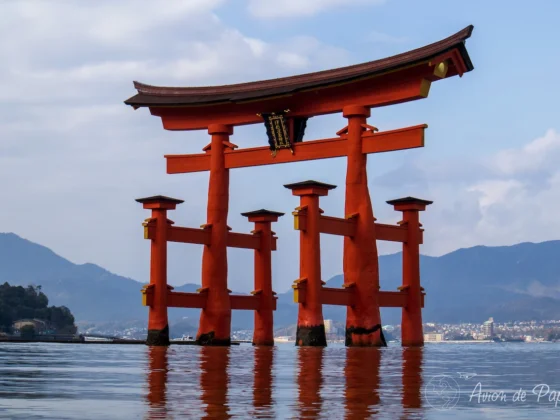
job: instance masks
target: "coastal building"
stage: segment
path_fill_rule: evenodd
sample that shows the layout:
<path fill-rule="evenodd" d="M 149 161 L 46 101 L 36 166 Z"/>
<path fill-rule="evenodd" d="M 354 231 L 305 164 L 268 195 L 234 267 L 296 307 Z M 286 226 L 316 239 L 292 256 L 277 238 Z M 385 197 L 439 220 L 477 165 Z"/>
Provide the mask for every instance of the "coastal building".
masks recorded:
<path fill-rule="evenodd" d="M 333 335 L 337 333 L 337 329 L 334 324 L 333 320 L 329 319 L 325 319 L 327 320 L 324 320 L 325 332 L 327 334 L 333 334 Z"/>
<path fill-rule="evenodd" d="M 492 317 L 491 317 L 486 321 L 484 322 L 482 328 L 482 332 L 485 337 L 493 337 L 494 335 L 494 321 Z"/>
<path fill-rule="evenodd" d="M 15 333 L 19 333 L 23 327 L 33 327 L 35 332 L 38 333 L 44 332 L 48 329 L 48 325 L 45 321 L 37 319 L 23 319 L 13 322 L 13 328 Z"/>
<path fill-rule="evenodd" d="M 280 336 L 278 337 L 274 337 L 274 341 L 277 342 L 292 342 L 296 341 L 292 338 L 294 337 L 286 336 Z"/>
<path fill-rule="evenodd" d="M 428 334 L 424 334 L 424 341 L 427 342 L 439 342 L 443 341 L 444 337 L 444 335 L 440 333 L 426 333 Z"/>

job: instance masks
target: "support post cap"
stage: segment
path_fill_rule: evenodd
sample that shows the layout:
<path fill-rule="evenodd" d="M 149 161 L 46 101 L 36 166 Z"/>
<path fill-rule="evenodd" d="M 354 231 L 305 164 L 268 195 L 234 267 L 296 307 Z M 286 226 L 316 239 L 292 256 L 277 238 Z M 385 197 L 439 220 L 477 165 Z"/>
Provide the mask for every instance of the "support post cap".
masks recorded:
<path fill-rule="evenodd" d="M 134 200 L 142 204 L 145 209 L 171 209 L 171 210 L 175 209 L 177 204 L 181 204 L 185 201 L 161 195 L 156 195 L 158 196 L 154 196 L 136 199 Z"/>
<path fill-rule="evenodd" d="M 336 188 L 338 186 L 331 184 L 329 184 L 313 180 L 304 181 L 290 184 L 285 184 L 284 187 L 293 191 L 293 195 L 299 196 L 306 195 L 315 195 L 324 196 L 328 195 L 328 191 Z"/>
<path fill-rule="evenodd" d="M 258 210 L 248 212 L 241 213 L 241 215 L 248 218 L 250 222 L 267 222 L 265 221 L 276 222 L 279 217 L 283 216 L 285 213 L 273 211 L 265 209 Z"/>
<path fill-rule="evenodd" d="M 395 210 L 403 211 L 408 210 L 417 210 L 421 211 L 425 210 L 426 206 L 433 204 L 433 201 L 425 200 L 413 197 L 408 196 L 408 197 L 401 198 L 387 201 L 387 204 L 394 206 Z"/>

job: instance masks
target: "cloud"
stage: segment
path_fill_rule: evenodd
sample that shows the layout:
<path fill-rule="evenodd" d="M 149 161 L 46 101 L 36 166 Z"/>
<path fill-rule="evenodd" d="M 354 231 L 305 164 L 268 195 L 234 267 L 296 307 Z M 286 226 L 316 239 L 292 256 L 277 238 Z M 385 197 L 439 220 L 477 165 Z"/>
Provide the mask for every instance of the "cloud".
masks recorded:
<path fill-rule="evenodd" d="M 206 132 L 169 132 L 162 129 L 160 120 L 144 109 L 135 111 L 121 102 L 134 94 L 132 80 L 161 85 L 214 85 L 277 77 L 349 64 L 350 57 L 345 50 L 327 45 L 312 37 L 288 37 L 277 43 L 244 34 L 242 30 L 225 24 L 217 15 L 222 1 L 167 1 L 165 7 L 156 2 L 135 0 L 83 2 L 41 1 L 0 2 L 0 38 L 16 42 L 0 42 L 0 168 L 3 197 L 10 197 L 10 204 L 0 207 L 0 231 L 12 232 L 49 247 L 76 263 L 93 262 L 113 271 L 145 282 L 149 276 L 149 245 L 142 239 L 141 222 L 149 215 L 133 199 L 156 194 L 175 196 L 186 201 L 170 216 L 179 226 L 198 226 L 205 222 L 208 174 L 166 175 L 164 154 L 197 153 L 209 142 Z M 284 169 L 277 167 L 262 172 L 237 171 L 231 175 L 231 226 L 238 232 L 248 232 L 253 228 L 239 213 L 264 207 L 288 211 L 297 204 L 286 206 L 284 189 L 245 198 L 248 183 L 257 191 L 269 191 L 267 179 L 284 179 Z M 201 246 L 172 244 L 170 248 L 169 280 L 173 284 L 200 283 Z M 252 252 L 231 250 L 229 269 L 232 289 L 252 290 Z M 284 252 L 275 257 L 279 292 L 285 290 L 297 275 L 296 249 L 284 247 Z M 234 140 L 245 146 L 267 144 L 261 126 L 238 128 Z M 290 222 L 287 218 L 277 227 L 282 243 L 297 242 Z M 339 272 L 338 266 L 329 268 L 329 272 Z"/>
<path fill-rule="evenodd" d="M 304 1 L 300 0 L 285 0 L 281 2 L 274 0 L 249 0 L 248 10 L 254 17 L 267 19 L 274 18 L 293 18 L 313 16 L 326 11 L 333 9 L 350 7 L 355 5 L 368 6 L 374 6 L 384 4 L 386 0 L 308 0 Z"/>
<path fill-rule="evenodd" d="M 537 280 L 533 280 L 525 289 L 521 289 L 514 287 L 511 291 L 521 294 L 539 298 L 551 298 L 560 299 L 560 282 L 555 285 L 548 286 L 543 284 Z"/>
<path fill-rule="evenodd" d="M 539 242 L 558 238 L 560 230 L 560 221 L 550 209 L 560 205 L 560 169 L 557 165 L 560 147 L 560 133 L 550 128 L 543 136 L 528 142 L 525 146 L 515 149 L 503 150 L 493 155 L 480 157 L 474 160 L 458 159 L 450 162 L 432 161 L 421 154 L 414 162 L 407 162 L 400 167 L 371 181 L 375 189 L 389 190 L 393 194 L 409 195 L 411 191 L 423 198 L 428 198 L 435 201 L 421 217 L 426 230 L 423 252 L 433 255 L 440 255 L 458 248 L 480 245 L 509 245 L 525 241 Z"/>
<path fill-rule="evenodd" d="M 43 1 L 0 2 L 0 38 L 15 41 L 0 43 L 0 178 L 4 197 L 9 197 L 8 205 L 0 206 L 0 231 L 10 231 L 47 246 L 76 263 L 94 262 L 114 272 L 145 281 L 149 273 L 149 246 L 142 238 L 141 222 L 149 215 L 133 199 L 158 193 L 186 200 L 170 217 L 180 226 L 198 226 L 205 222 L 208 174 L 166 175 L 164 154 L 197 153 L 209 142 L 206 132 L 170 132 L 162 130 L 161 121 L 143 110 L 134 111 L 121 102 L 133 94 L 132 80 L 164 85 L 213 85 L 277 77 L 351 64 L 348 52 L 307 36 L 290 36 L 277 43 L 255 37 L 227 24 L 217 17 L 221 1 L 168 1 L 165 8 L 153 2 L 136 0 L 83 2 Z M 435 201 L 421 217 L 426 229 L 423 251 L 437 255 L 463 246 L 508 244 L 530 240 L 556 239 L 560 224 L 551 208 L 560 204 L 560 172 L 557 168 L 560 139 L 557 131 L 550 130 L 524 147 L 469 161 L 461 159 L 433 162 L 419 151 L 401 167 L 383 174 L 374 163 L 370 163 L 370 186 L 379 222 L 395 223 L 401 216 L 377 199 L 413 195 Z M 322 181 L 344 186 L 345 160 L 333 160 L 235 170 L 231 175 L 230 227 L 241 233 L 253 229 L 239 213 L 265 207 L 288 213 L 274 226 L 280 241 L 274 259 L 275 289 L 284 291 L 298 275 L 298 240 L 289 213 L 299 203 L 274 179 L 289 183 L 323 174 Z M 200 283 L 201 246 L 174 244 L 170 245 L 169 276 L 171 284 Z M 252 253 L 231 249 L 229 269 L 232 289 L 252 290 Z M 324 277 L 342 272 L 342 239 L 328 236 L 322 243 Z M 327 137 L 346 124 L 341 116 L 311 119 L 305 138 Z M 237 127 L 232 141 L 243 147 L 267 144 L 263 126 Z M 314 13 L 354 2 L 288 2 L 283 12 L 298 13 L 298 6 Z M 344 188 L 338 188 L 322 201 L 322 207 L 328 215 L 343 215 Z M 382 252 L 395 251 L 399 246 L 380 244 Z M 264 8 L 269 2 L 252 3 Z"/>
<path fill-rule="evenodd" d="M 549 129 L 545 135 L 534 140 L 521 149 L 511 149 L 502 151 L 496 156 L 495 161 L 496 165 L 504 174 L 513 175 L 521 173 L 527 173 L 553 170 L 557 167 L 556 163 L 560 157 L 560 134 L 553 129 Z"/>

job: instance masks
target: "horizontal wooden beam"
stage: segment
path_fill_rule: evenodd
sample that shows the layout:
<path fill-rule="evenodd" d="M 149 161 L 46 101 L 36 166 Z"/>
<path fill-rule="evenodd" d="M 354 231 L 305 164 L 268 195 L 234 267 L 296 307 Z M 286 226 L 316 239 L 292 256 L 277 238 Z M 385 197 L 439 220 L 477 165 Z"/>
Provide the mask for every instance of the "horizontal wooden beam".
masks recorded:
<path fill-rule="evenodd" d="M 341 289 L 337 288 L 322 287 L 321 292 L 321 303 L 326 305 L 351 306 L 355 304 L 356 294 L 357 292 L 354 286 Z M 379 291 L 378 298 L 379 307 L 406 307 L 408 300 L 408 291 L 402 291 L 394 292 L 388 291 Z M 307 291 L 306 282 L 299 284 L 294 284 L 294 303 L 306 303 Z M 422 296 L 421 306 L 424 307 L 424 292 Z"/>
<path fill-rule="evenodd" d="M 169 291 L 168 294 L 168 307 L 196 308 L 202 309 L 206 307 L 206 303 L 208 298 L 208 293 L 197 293 L 177 292 L 173 292 Z"/>
<path fill-rule="evenodd" d="M 168 241 L 175 242 L 197 244 L 209 245 L 211 242 L 210 231 L 197 228 L 180 227 L 168 226 Z"/>
<path fill-rule="evenodd" d="M 343 289 L 323 287 L 321 290 L 321 303 L 329 305 L 350 306 L 354 305 L 356 292 L 355 288 L 347 288 Z"/>
<path fill-rule="evenodd" d="M 347 140 L 343 138 L 334 138 L 301 142 L 293 145 L 294 154 L 287 149 L 278 150 L 276 156 L 272 158 L 269 146 L 243 149 L 228 149 L 224 152 L 225 158 L 225 165 L 227 169 L 314 160 L 347 156 Z M 366 154 L 402 150 L 424 146 L 424 131 L 427 125 L 420 125 L 411 127 L 376 133 L 364 133 L 362 151 Z M 172 174 L 206 171 L 210 169 L 210 153 L 182 155 L 166 155 L 167 163 L 167 173 Z"/>
<path fill-rule="evenodd" d="M 261 296 L 257 295 L 230 295 L 230 304 L 232 310 L 259 310 L 261 302 Z"/>
<path fill-rule="evenodd" d="M 356 219 L 345 219 L 327 216 L 320 216 L 319 225 L 319 229 L 321 233 L 343 236 L 347 236 L 351 237 L 355 235 L 356 227 Z"/>
<path fill-rule="evenodd" d="M 237 233 L 232 232 L 228 232 L 227 239 L 227 246 L 237 248 L 251 249 L 255 250 L 260 248 L 260 238 L 258 235 Z"/>
<path fill-rule="evenodd" d="M 260 293 L 255 295 L 230 295 L 230 304 L 232 310 L 258 310 L 261 308 L 261 304 L 263 297 Z M 277 302 L 277 298 L 273 296 L 272 301 L 272 309 L 276 311 Z"/>
<path fill-rule="evenodd" d="M 356 219 L 345 219 L 327 216 L 320 216 L 319 228 L 321 233 L 351 237 L 355 235 L 356 223 Z M 405 243 L 407 240 L 407 227 L 403 226 L 375 223 L 376 240 L 381 240 Z M 294 229 L 305 231 L 307 226 L 307 215 L 305 211 L 294 212 Z M 422 244 L 422 231 L 420 234 Z"/>
<path fill-rule="evenodd" d="M 380 307 L 405 307 L 407 304 L 408 292 L 404 291 L 395 292 L 389 291 L 380 291 L 378 294 L 378 302 Z"/>
<path fill-rule="evenodd" d="M 211 245 L 211 228 L 207 229 L 201 229 L 182 227 L 168 226 L 168 241 L 173 242 L 197 244 Z M 228 232 L 227 241 L 227 246 L 236 248 L 253 249 L 255 250 L 260 248 L 260 239 L 259 235 Z M 145 226 L 145 238 L 151 240 L 155 238 L 155 226 Z M 277 249 L 277 237 L 272 237 L 272 242 L 271 246 L 273 251 Z"/>
<path fill-rule="evenodd" d="M 211 241 L 210 236 L 210 231 L 201 229 L 184 227 L 168 226 L 168 230 L 167 233 L 169 242 L 173 242 L 197 244 L 209 245 Z M 146 233 L 145 238 L 150 240 L 155 239 L 156 234 L 154 225 L 145 227 Z"/>
<path fill-rule="evenodd" d="M 407 227 L 405 226 L 388 225 L 388 224 L 375 223 L 375 231 L 376 239 L 379 240 L 399 242 L 403 243 L 407 241 Z"/>
<path fill-rule="evenodd" d="M 154 106 L 150 107 L 150 114 L 161 117 L 164 128 L 168 130 L 190 130 L 205 129 L 212 124 L 221 124 L 235 126 L 249 124 L 262 124 L 263 119 L 256 114 L 267 112 L 274 112 L 278 110 L 290 109 L 289 117 L 310 117 L 341 112 L 344 105 L 353 104 L 368 107 L 379 107 L 428 97 L 433 72 L 433 68 L 426 63 L 397 72 L 391 72 L 373 77 L 368 76 L 362 79 L 321 88 L 316 87 L 270 98 L 256 100 L 215 103 L 199 106 Z"/>
<path fill-rule="evenodd" d="M 363 135 L 362 149 L 362 153 L 367 154 L 378 153 L 424 147 L 425 130 L 428 126 L 425 124 L 414 126 L 393 130 L 373 133 L 369 132 Z"/>

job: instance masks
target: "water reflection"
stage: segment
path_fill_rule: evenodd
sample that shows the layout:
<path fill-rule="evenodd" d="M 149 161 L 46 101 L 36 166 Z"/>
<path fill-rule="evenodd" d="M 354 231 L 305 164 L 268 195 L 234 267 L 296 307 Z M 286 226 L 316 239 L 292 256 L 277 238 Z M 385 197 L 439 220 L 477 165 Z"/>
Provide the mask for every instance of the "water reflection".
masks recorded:
<path fill-rule="evenodd" d="M 345 418 L 352 419 L 367 418 L 373 414 L 378 412 L 378 405 L 380 401 L 379 390 L 380 383 L 381 351 L 379 348 L 356 347 L 350 347 L 346 349 L 346 358 L 344 371 L 345 381 Z"/>
<path fill-rule="evenodd" d="M 230 358 L 230 347 L 201 346 L 200 351 L 200 377 L 201 401 L 204 406 L 205 414 L 202 418 L 215 419 L 227 419 L 231 417 L 228 404 L 228 383 L 229 379 L 228 370 Z"/>
<path fill-rule="evenodd" d="M 321 389 L 323 382 L 323 363 L 324 349 L 320 347 L 300 347 L 297 349 L 298 355 L 298 370 L 297 374 L 299 418 L 316 418 L 321 414 L 323 402 L 321 395 Z"/>
<path fill-rule="evenodd" d="M 148 416 L 149 419 L 154 419 L 167 418 L 167 403 L 166 394 L 168 370 L 168 347 L 155 346 L 148 348 L 148 359 L 149 363 L 148 376 L 148 389 L 147 400 L 149 405 Z"/>
<path fill-rule="evenodd" d="M 422 388 L 422 368 L 424 349 L 421 347 L 412 347 L 408 348 L 404 348 L 402 355 L 403 359 L 402 364 L 402 405 L 406 412 L 411 411 L 415 411 L 409 409 L 421 409 L 422 405 L 422 398 L 421 394 Z"/>
<path fill-rule="evenodd" d="M 276 418 L 273 407 L 274 403 L 273 396 L 273 367 L 275 348 L 266 346 L 256 346 L 254 349 L 253 396 L 254 416 L 258 418 Z"/>

